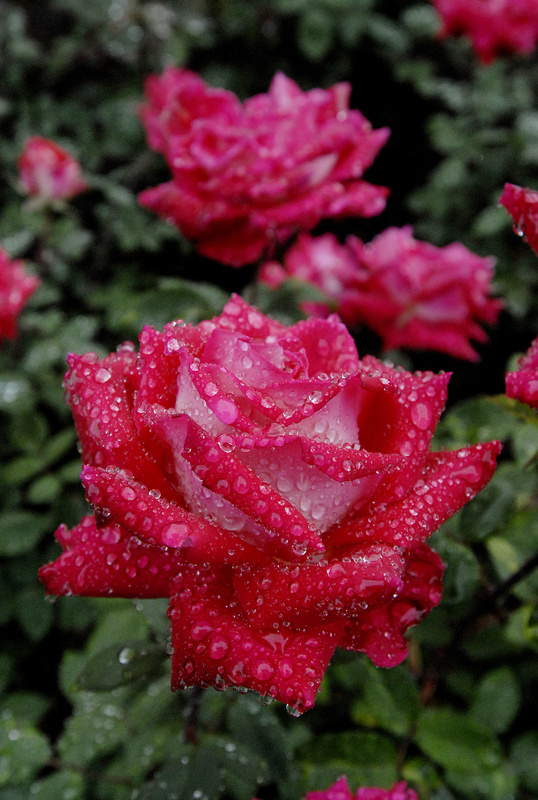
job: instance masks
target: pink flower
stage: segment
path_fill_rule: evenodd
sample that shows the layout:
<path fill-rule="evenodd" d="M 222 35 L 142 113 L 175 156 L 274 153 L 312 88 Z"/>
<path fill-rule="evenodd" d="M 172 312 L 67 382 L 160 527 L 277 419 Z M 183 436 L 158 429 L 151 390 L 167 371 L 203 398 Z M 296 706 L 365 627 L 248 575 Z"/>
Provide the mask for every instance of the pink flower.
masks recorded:
<path fill-rule="evenodd" d="M 506 209 L 513 218 L 516 232 L 524 237 L 533 250 L 538 254 L 538 191 L 516 185 L 506 182 L 503 193 L 499 201 Z"/>
<path fill-rule="evenodd" d="M 441 248 L 413 239 L 411 227 L 386 229 L 369 244 L 365 244 L 355 237 L 350 237 L 347 243 L 359 263 L 359 272 L 353 288 L 347 292 L 339 310 L 345 321 L 365 324 L 381 336 L 385 350 L 400 347 L 437 350 L 463 359 L 476 360 L 478 356 L 470 343 L 471 338 L 483 344 L 488 339 L 480 323 L 495 324 L 502 307 L 502 301 L 490 297 L 494 260 L 477 256 L 457 242 Z"/>
<path fill-rule="evenodd" d="M 469 37 L 478 56 L 484 64 L 491 63 L 500 51 L 530 53 L 534 50 L 538 37 L 538 0 L 473 0 L 433 0 L 433 4 L 441 17 L 443 25 L 440 35 L 444 37 L 454 34 L 465 34 Z"/>
<path fill-rule="evenodd" d="M 381 336 L 385 348 L 402 347 L 439 350 L 461 358 L 475 360 L 477 356 L 469 340 L 484 342 L 487 338 L 479 323 L 495 324 L 502 305 L 501 301 L 489 297 L 494 259 L 482 258 L 471 253 L 460 243 L 441 248 L 414 240 L 410 227 L 387 229 L 369 244 L 365 244 L 355 237 L 349 237 L 344 246 L 330 233 L 316 238 L 303 233 L 287 252 L 282 266 L 274 262 L 266 262 L 260 271 L 260 282 L 275 288 L 290 276 L 314 285 L 327 295 L 328 303 L 302 303 L 305 313 L 324 317 L 333 309 L 350 328 L 364 323 Z"/>
<path fill-rule="evenodd" d="M 87 188 L 87 184 L 83 178 L 78 161 L 66 151 L 54 142 L 39 136 L 33 136 L 27 140 L 18 161 L 19 176 L 22 188 L 25 193 L 45 203 L 49 203 L 53 201 L 70 199 Z"/>
<path fill-rule="evenodd" d="M 196 685 L 249 689 L 282 700 L 298 714 L 312 706 L 327 664 L 337 646 L 366 653 L 379 666 L 393 666 L 407 656 L 405 632 L 441 600 L 443 565 L 424 540 L 490 480 L 500 443 L 480 444 L 454 452 L 430 453 L 430 441 L 445 401 L 449 375 L 413 374 L 383 364 L 368 356 L 360 361 L 352 338 L 338 318 L 305 320 L 287 328 L 233 296 L 220 316 L 193 326 L 180 321 L 166 325 L 162 333 L 146 327 L 141 333 L 139 353 L 130 342 L 100 361 L 96 354 L 70 355 L 66 389 L 81 446 L 83 462 L 82 481 L 95 512 L 70 531 L 63 526 L 55 534 L 64 551 L 56 561 L 39 572 L 49 594 L 169 598 L 172 630 L 172 688 Z"/>
<path fill-rule="evenodd" d="M 339 243 L 333 234 L 328 233 L 318 237 L 313 237 L 306 233 L 301 233 L 296 241 L 285 253 L 283 267 L 275 262 L 267 262 L 260 268 L 259 281 L 275 289 L 288 278 L 292 277 L 313 285 L 320 289 L 333 303 L 322 303 L 304 302 L 301 309 L 307 314 L 323 317 L 336 310 L 342 318 L 340 307 L 348 290 L 353 286 L 357 278 L 358 268 L 356 259 L 348 247 Z"/>
<path fill-rule="evenodd" d="M 18 315 L 29 298 L 39 284 L 39 278 L 28 275 L 25 271 L 23 262 L 19 260 L 10 260 L 9 255 L 0 247 L 0 341 L 5 338 L 12 339 L 16 337 L 17 331 L 16 323 Z"/>
<path fill-rule="evenodd" d="M 533 409 L 538 410 L 538 336 L 531 344 L 525 355 L 518 360 L 518 371 L 506 374 L 506 395 L 527 404 Z"/>
<path fill-rule="evenodd" d="M 365 787 L 359 788 L 355 794 L 349 789 L 346 777 L 341 777 L 336 783 L 324 791 L 319 791 L 309 792 L 306 796 L 305 800 L 419 800 L 415 791 L 407 786 L 405 782 L 401 782 L 397 783 L 389 790 L 372 787 Z"/>
<path fill-rule="evenodd" d="M 349 109 L 350 85 L 341 82 L 327 90 L 317 89 L 303 93 L 295 83 L 278 72 L 267 93 L 250 98 L 243 104 L 230 92 L 209 87 L 198 77 L 187 70 L 168 67 L 161 76 L 149 76 L 146 85 L 147 102 L 141 112 L 151 147 L 164 153 L 173 174 L 173 181 L 142 192 L 139 198 L 142 204 L 174 223 L 187 238 L 195 240 L 200 253 L 235 267 L 257 260 L 275 242 L 285 241 L 297 230 L 312 229 L 325 217 L 372 216 L 384 210 L 388 190 L 365 182 L 360 178 L 389 136 L 388 128 L 374 130 L 359 111 Z"/>

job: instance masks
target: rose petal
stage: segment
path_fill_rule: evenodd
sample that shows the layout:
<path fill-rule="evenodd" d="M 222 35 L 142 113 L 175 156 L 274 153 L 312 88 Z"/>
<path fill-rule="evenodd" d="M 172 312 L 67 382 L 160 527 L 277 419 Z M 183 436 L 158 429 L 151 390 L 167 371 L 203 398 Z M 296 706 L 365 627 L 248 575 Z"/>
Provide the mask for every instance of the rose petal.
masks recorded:
<path fill-rule="evenodd" d="M 172 623 L 172 686 L 176 689 L 194 685 L 211 686 L 221 689 L 231 686 L 253 690 L 286 703 L 299 714 L 313 706 L 326 666 L 334 651 L 343 627 L 343 622 L 298 633 L 285 628 L 272 628 L 266 631 L 253 629 L 243 615 L 234 596 L 230 573 L 200 569 L 180 571 L 172 591 L 169 615 Z"/>
<path fill-rule="evenodd" d="M 227 531 L 199 518 L 159 496 L 156 492 L 135 481 L 122 472 L 90 467 L 84 467 L 81 476 L 88 500 L 100 514 L 111 518 L 125 529 L 147 544 L 163 547 L 170 547 L 177 550 L 176 558 L 195 563 L 227 564 L 264 563 L 268 560 L 261 551 L 243 541 L 232 532 Z"/>
<path fill-rule="evenodd" d="M 55 534 L 64 551 L 55 561 L 40 568 L 39 576 L 49 594 L 62 595 L 133 597 L 157 598 L 169 596 L 170 577 L 175 575 L 179 560 L 173 552 L 165 548 L 152 547 L 132 537 L 118 525 L 97 526 L 94 517 L 87 516 L 74 528 L 69 530 L 62 524 Z"/>
<path fill-rule="evenodd" d="M 295 628 L 305 629 L 316 624 L 350 619 L 361 614 L 366 603 L 370 609 L 385 602 L 401 590 L 403 585 L 401 579 L 404 563 L 400 552 L 388 546 L 368 545 L 361 548 L 348 548 L 333 558 L 314 564 L 305 563 L 300 565 L 271 565 L 258 569 L 245 568 L 235 573 L 234 588 L 251 625 L 261 629 L 290 624 Z"/>
<path fill-rule="evenodd" d="M 123 468 L 132 472 L 134 476 L 171 499 L 177 498 L 176 492 L 164 475 L 159 464 L 161 454 L 157 453 L 157 458 L 144 447 L 135 425 L 132 412 L 132 397 L 137 378 L 136 369 L 136 356 L 131 346 L 124 346 L 120 351 L 101 360 L 93 352 L 82 356 L 71 354 L 67 357 L 70 367 L 65 379 L 66 395 L 71 407 L 80 444 L 84 463 L 101 467 L 114 466 L 120 462 Z"/>
<path fill-rule="evenodd" d="M 509 398 L 513 398 L 525 403 L 534 409 L 538 409 L 538 337 L 531 344 L 525 355 L 519 359 L 517 371 L 506 374 L 506 394 Z"/>
<path fill-rule="evenodd" d="M 499 442 L 479 444 L 452 452 L 431 453 L 425 456 L 422 472 L 409 494 L 400 501 L 384 505 L 381 487 L 370 508 L 364 509 L 359 517 L 330 530 L 326 543 L 332 546 L 355 543 L 366 539 L 381 542 L 385 542 L 407 548 L 413 548 L 420 544 L 444 522 L 477 494 L 489 481 L 495 469 L 497 456 L 502 448 Z"/>
<path fill-rule="evenodd" d="M 191 419 L 184 415 L 163 424 L 163 434 L 172 444 L 173 448 L 188 464 L 205 486 L 257 523 L 263 526 L 267 533 L 266 541 L 259 543 L 266 553 L 278 554 L 293 561 L 309 552 L 323 552 L 323 545 L 318 533 L 310 529 L 304 517 L 268 484 L 262 481 L 231 452 L 226 452 Z"/>
<path fill-rule="evenodd" d="M 394 667 L 406 658 L 408 651 L 408 644 L 404 636 L 409 627 L 415 625 L 439 603 L 442 595 L 442 578 L 444 567 L 439 556 L 423 544 L 411 554 L 405 570 L 403 588 L 395 598 L 379 608 L 367 609 L 353 621 L 348 624 L 339 645 L 345 649 L 365 652 L 375 665 L 381 667 Z"/>

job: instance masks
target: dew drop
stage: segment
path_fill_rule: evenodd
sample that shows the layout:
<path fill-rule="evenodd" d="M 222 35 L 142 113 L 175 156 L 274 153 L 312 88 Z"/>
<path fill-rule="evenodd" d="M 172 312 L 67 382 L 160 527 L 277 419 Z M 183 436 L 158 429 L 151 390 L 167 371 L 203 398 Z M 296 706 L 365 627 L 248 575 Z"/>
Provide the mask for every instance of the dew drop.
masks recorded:
<path fill-rule="evenodd" d="M 118 656 L 118 660 L 121 664 L 125 665 L 130 663 L 133 659 L 135 655 L 134 650 L 130 647 L 125 647 L 120 650 Z"/>
<path fill-rule="evenodd" d="M 300 709 L 295 706 L 290 705 L 286 705 L 286 710 L 289 715 L 295 718 L 301 716 L 302 711 L 301 713 Z"/>
<path fill-rule="evenodd" d="M 269 662 L 265 661 L 261 661 L 253 663 L 252 668 L 252 672 L 253 676 L 259 680 L 265 681 L 270 679 L 274 674 L 274 668 Z"/>
<path fill-rule="evenodd" d="M 416 427 L 422 430 L 427 430 L 432 421 L 432 412 L 430 408 L 423 403 L 417 403 L 411 407 L 411 418 Z"/>

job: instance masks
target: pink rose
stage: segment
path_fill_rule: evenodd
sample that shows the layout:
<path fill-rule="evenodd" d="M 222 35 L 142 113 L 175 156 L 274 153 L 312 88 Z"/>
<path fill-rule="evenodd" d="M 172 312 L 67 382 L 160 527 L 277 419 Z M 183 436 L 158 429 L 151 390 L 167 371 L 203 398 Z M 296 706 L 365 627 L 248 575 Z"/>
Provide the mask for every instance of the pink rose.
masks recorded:
<path fill-rule="evenodd" d="M 507 374 L 506 377 L 506 396 L 519 400 L 534 409 L 538 411 L 538 336 L 531 344 L 525 355 L 518 360 L 518 370 Z"/>
<path fill-rule="evenodd" d="M 49 593 L 133 597 L 170 597 L 173 689 L 194 685 L 250 689 L 281 700 L 299 714 L 312 706 L 330 657 L 337 646 L 366 653 L 378 666 L 396 665 L 407 655 L 405 632 L 440 601 L 443 566 L 438 556 L 424 544 L 429 535 L 489 482 L 500 446 L 496 441 L 451 452 L 430 453 L 430 441 L 445 401 L 448 375 L 412 374 L 383 364 L 368 356 L 360 361 L 352 338 L 338 318 L 306 320 L 286 328 L 234 296 L 218 317 L 194 326 L 179 321 L 166 325 L 162 333 L 146 327 L 141 333 L 139 353 L 130 342 L 100 361 L 96 354 L 70 355 L 66 386 L 81 446 L 84 487 L 95 512 L 70 531 L 62 526 L 56 535 L 65 552 L 53 563 L 42 568 L 39 574 Z"/>
<path fill-rule="evenodd" d="M 491 63 L 500 52 L 509 52 L 530 53 L 534 50 L 538 36 L 538 0 L 469 0 L 433 0 L 433 4 L 441 17 L 443 26 L 439 35 L 444 37 L 454 34 L 465 34 L 469 37 L 478 56 L 484 64 Z"/>
<path fill-rule="evenodd" d="M 348 247 L 339 243 L 336 237 L 331 232 L 318 237 L 313 237 L 306 233 L 301 233 L 296 241 L 285 253 L 282 267 L 275 262 L 267 262 L 262 265 L 259 275 L 259 281 L 275 289 L 289 277 L 294 278 L 313 285 L 320 289 L 333 303 L 322 303 L 305 302 L 300 306 L 306 314 L 323 317 L 335 310 L 342 318 L 341 307 L 347 292 L 354 284 L 357 278 L 358 268 L 356 259 Z"/>
<path fill-rule="evenodd" d="M 499 203 L 504 206 L 514 220 L 514 226 L 517 233 L 523 236 L 525 240 L 538 255 L 538 191 L 516 185 L 510 183 L 506 183 L 501 197 Z"/>
<path fill-rule="evenodd" d="M 306 796 L 305 800 L 419 800 L 415 791 L 407 786 L 405 782 L 395 783 L 391 790 L 386 790 L 373 787 L 365 787 L 359 788 L 355 794 L 349 789 L 346 777 L 341 777 L 330 787 L 324 791 L 319 791 L 309 792 Z"/>
<path fill-rule="evenodd" d="M 78 161 L 66 151 L 54 142 L 39 136 L 33 136 L 27 140 L 18 161 L 19 176 L 22 188 L 25 193 L 45 203 L 58 200 L 66 200 L 70 199 L 87 188 L 87 184 L 83 178 Z"/>
<path fill-rule="evenodd" d="M 40 281 L 37 277 L 29 275 L 25 272 L 22 260 L 10 260 L 9 255 L 0 247 L 0 341 L 5 338 L 12 339 L 16 337 L 17 331 L 17 317 L 28 299 L 38 286 Z"/>
<path fill-rule="evenodd" d="M 353 288 L 347 292 L 338 311 L 348 324 L 362 322 L 381 336 L 385 350 L 400 347 L 437 350 L 463 359 L 476 360 L 478 356 L 470 343 L 472 339 L 480 343 L 487 341 L 487 337 L 480 324 L 495 324 L 502 307 L 502 301 L 490 297 L 495 260 L 475 255 L 458 242 L 441 248 L 413 239 L 411 227 L 386 229 L 369 244 L 365 244 L 355 237 L 349 237 L 348 245 L 357 259 L 359 271 Z"/>
<path fill-rule="evenodd" d="M 364 182 L 361 177 L 389 136 L 387 127 L 375 131 L 359 111 L 349 109 L 350 85 L 341 82 L 327 90 L 317 89 L 303 93 L 295 83 L 279 72 L 274 78 L 268 93 L 255 96 L 242 103 L 230 92 L 209 87 L 197 76 L 187 70 L 168 67 L 161 76 L 149 76 L 146 85 L 147 101 L 141 112 L 151 147 L 163 153 L 173 174 L 173 181 L 142 192 L 139 198 L 142 204 L 174 223 L 187 238 L 195 240 L 200 253 L 235 267 L 257 260 L 273 243 L 285 241 L 297 230 L 312 229 L 325 217 L 372 216 L 384 210 L 388 189 Z"/>
<path fill-rule="evenodd" d="M 385 350 L 395 347 L 430 349 L 448 353 L 457 357 L 475 360 L 477 355 L 470 343 L 471 338 L 483 343 L 487 338 L 479 323 L 495 324 L 502 305 L 501 300 L 489 298 L 494 260 L 474 255 L 458 242 L 442 249 L 414 240 L 410 227 L 386 229 L 368 245 L 352 235 L 343 246 L 333 234 L 316 237 L 303 233 L 285 255 L 282 267 L 274 262 L 265 262 L 260 271 L 260 282 L 275 288 L 290 276 L 317 286 L 333 303 L 303 303 L 303 311 L 318 316 L 327 316 L 333 309 L 350 329 L 364 323 L 382 337 Z"/>

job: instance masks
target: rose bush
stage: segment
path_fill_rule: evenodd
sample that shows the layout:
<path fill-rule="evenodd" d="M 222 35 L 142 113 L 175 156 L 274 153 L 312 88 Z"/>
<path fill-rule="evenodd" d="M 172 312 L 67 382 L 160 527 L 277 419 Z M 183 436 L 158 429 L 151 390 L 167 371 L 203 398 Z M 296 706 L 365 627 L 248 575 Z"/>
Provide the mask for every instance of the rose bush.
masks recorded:
<path fill-rule="evenodd" d="M 336 646 L 366 653 L 377 666 L 397 665 L 407 654 L 406 630 L 439 603 L 443 568 L 440 558 L 424 543 L 427 537 L 489 482 L 500 443 L 480 444 L 453 452 L 430 452 L 430 441 L 445 402 L 448 374 L 408 373 L 367 356 L 360 361 L 353 339 L 338 318 L 308 319 L 286 328 L 234 296 L 218 317 L 194 326 L 179 321 L 166 325 L 163 332 L 143 328 L 138 354 L 129 342 L 102 360 L 95 354 L 71 355 L 65 384 L 82 450 L 84 487 L 95 512 L 70 531 L 62 526 L 56 535 L 65 552 L 39 572 L 49 594 L 170 598 L 173 688 L 196 685 L 250 689 L 281 700 L 298 713 L 312 706 L 326 667 Z"/>
<path fill-rule="evenodd" d="M 360 787 L 355 794 L 349 789 L 346 778 L 342 777 L 337 780 L 335 784 L 323 791 L 314 791 L 307 794 L 305 800 L 419 800 L 415 791 L 407 786 L 405 782 L 401 782 L 397 783 L 389 790 L 372 787 Z"/>
<path fill-rule="evenodd" d="M 534 190 L 506 182 L 503 193 L 499 201 L 506 209 L 513 218 L 516 232 L 524 237 L 526 242 L 531 246 L 534 251 L 538 254 L 538 192 Z"/>
<path fill-rule="evenodd" d="M 489 65 L 499 53 L 508 52 L 531 53 L 535 48 L 538 37 L 538 0 L 519 0 L 515 3 L 507 0 L 432 0 L 442 20 L 442 27 L 440 35 L 444 37 L 455 34 L 465 34 L 469 37 L 476 52 L 482 62 Z"/>
<path fill-rule="evenodd" d="M 86 189 L 88 185 L 83 177 L 80 165 L 75 158 L 53 141 L 40 136 L 33 136 L 27 140 L 18 161 L 18 165 L 20 185 L 24 193 L 44 203 L 61 200 L 68 200 Z"/>
<path fill-rule="evenodd" d="M 285 241 L 297 230 L 311 229 L 325 218 L 339 218 L 351 215 L 372 216 L 384 210 L 388 190 L 363 181 L 362 176 L 388 138 L 388 128 L 374 130 L 359 110 L 349 110 L 350 85 L 343 82 L 326 90 L 316 89 L 303 93 L 294 82 L 281 73 L 277 73 L 267 94 L 260 94 L 241 103 L 232 92 L 208 87 L 199 77 L 187 70 L 168 67 L 161 76 L 149 76 L 146 85 L 147 102 L 140 111 L 151 147 L 163 153 L 173 174 L 172 181 L 142 192 L 139 197 L 141 203 L 175 224 L 186 237 L 195 241 L 200 252 L 223 263 L 237 267 L 254 261 L 274 243 Z"/>
<path fill-rule="evenodd" d="M 11 260 L 7 252 L 0 248 L 0 339 L 14 339 L 17 334 L 17 318 L 28 299 L 39 285 L 39 278 L 27 274 L 24 267 L 24 263 L 20 260 Z"/>

